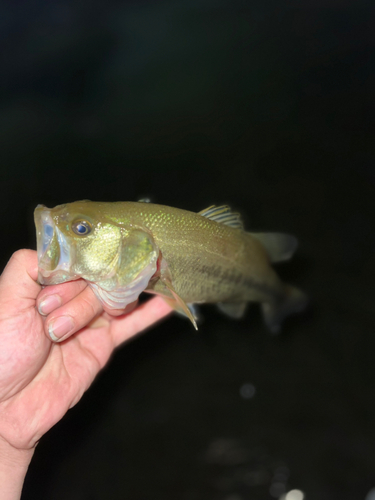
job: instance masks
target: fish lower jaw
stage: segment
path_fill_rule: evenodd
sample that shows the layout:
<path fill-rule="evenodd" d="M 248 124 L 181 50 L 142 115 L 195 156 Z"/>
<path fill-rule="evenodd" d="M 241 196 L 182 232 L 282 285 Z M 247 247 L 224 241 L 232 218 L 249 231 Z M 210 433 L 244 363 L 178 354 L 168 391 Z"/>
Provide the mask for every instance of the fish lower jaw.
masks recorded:
<path fill-rule="evenodd" d="M 62 283 L 78 279 L 80 277 L 70 276 L 67 272 L 62 270 L 58 271 L 55 270 L 51 271 L 39 270 L 38 275 L 38 280 L 39 284 L 43 285 L 53 285 Z"/>

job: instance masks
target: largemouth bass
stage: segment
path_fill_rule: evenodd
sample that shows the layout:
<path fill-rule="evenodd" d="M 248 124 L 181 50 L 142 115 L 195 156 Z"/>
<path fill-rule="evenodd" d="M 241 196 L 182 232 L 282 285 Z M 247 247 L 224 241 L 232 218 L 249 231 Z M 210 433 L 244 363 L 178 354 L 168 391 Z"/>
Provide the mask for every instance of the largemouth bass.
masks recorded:
<path fill-rule="evenodd" d="M 283 319 L 290 314 L 303 310 L 307 302 L 307 296 L 296 288 L 282 283 L 270 264 L 290 259 L 297 246 L 297 240 L 293 236 L 277 233 L 245 233 L 239 214 L 232 212 L 228 206 L 212 206 L 198 213 L 151 203 L 135 202 L 93 202 L 85 200 L 57 206 L 51 209 L 39 204 L 35 211 L 39 273 L 39 282 L 43 285 L 57 284 L 81 278 L 85 280 L 102 302 L 109 308 L 119 309 L 136 300 L 142 291 L 161 295 L 173 308 L 189 317 L 193 324 L 197 327 L 192 305 L 198 303 L 217 303 L 222 311 L 235 318 L 241 317 L 248 302 L 260 302 L 267 327 L 274 333 L 279 331 Z"/>

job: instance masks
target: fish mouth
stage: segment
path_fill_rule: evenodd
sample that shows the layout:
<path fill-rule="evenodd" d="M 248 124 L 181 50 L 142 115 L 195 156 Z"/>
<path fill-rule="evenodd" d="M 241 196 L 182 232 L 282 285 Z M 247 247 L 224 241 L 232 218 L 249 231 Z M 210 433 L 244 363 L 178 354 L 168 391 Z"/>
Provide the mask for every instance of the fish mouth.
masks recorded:
<path fill-rule="evenodd" d="M 74 275 L 70 271 L 72 263 L 72 250 L 64 234 L 58 228 L 54 222 L 50 209 L 42 205 L 38 205 L 35 210 L 34 214 L 37 236 L 38 276 L 38 282 L 42 285 L 48 285 L 57 284 L 76 279 L 79 277 Z"/>

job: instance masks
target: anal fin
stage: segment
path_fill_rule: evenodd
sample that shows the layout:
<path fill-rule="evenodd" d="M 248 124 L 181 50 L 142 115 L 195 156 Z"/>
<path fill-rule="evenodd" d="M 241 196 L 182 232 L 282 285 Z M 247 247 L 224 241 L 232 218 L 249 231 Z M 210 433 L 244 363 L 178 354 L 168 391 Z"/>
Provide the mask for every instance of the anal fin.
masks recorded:
<path fill-rule="evenodd" d="M 247 306 L 247 302 L 239 302 L 237 303 L 218 303 L 217 306 L 220 311 L 230 317 L 234 319 L 240 319 L 244 314 L 246 310 Z"/>
<path fill-rule="evenodd" d="M 282 321 L 289 315 L 302 312 L 307 306 L 309 301 L 307 295 L 297 288 L 289 285 L 285 285 L 285 297 L 280 301 L 275 303 L 271 302 L 264 302 L 262 305 L 263 314 L 266 325 L 272 334 L 278 334 L 280 331 Z"/>

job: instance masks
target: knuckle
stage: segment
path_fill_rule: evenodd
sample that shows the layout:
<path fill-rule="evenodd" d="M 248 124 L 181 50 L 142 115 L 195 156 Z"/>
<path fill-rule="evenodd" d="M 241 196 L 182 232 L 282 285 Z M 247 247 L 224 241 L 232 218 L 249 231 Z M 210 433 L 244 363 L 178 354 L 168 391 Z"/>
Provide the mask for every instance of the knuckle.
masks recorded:
<path fill-rule="evenodd" d="M 100 305 L 96 299 L 92 300 L 92 298 L 90 297 L 82 297 L 82 304 L 81 304 L 84 311 L 90 316 L 96 316 L 100 311 L 101 310 Z"/>
<path fill-rule="evenodd" d="M 19 262 L 23 262 L 29 259 L 33 256 L 34 251 L 27 249 L 19 249 L 13 253 L 10 259 L 10 262 L 13 261 Z"/>

